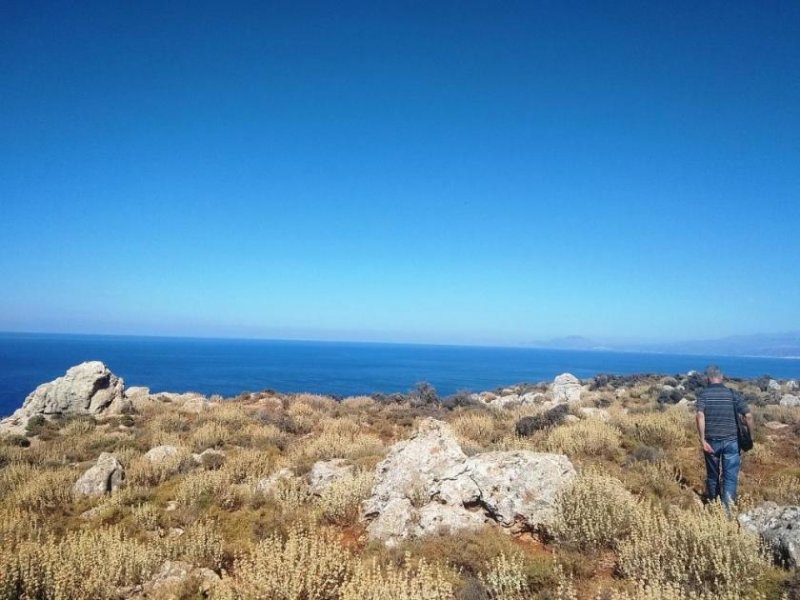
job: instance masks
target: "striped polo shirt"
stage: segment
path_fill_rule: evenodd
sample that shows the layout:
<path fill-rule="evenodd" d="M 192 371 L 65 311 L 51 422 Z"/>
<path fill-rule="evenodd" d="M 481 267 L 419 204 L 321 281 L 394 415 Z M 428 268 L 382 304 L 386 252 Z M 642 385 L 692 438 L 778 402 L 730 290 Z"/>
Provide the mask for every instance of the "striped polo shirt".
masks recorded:
<path fill-rule="evenodd" d="M 734 413 L 734 406 L 737 413 L 742 414 L 748 414 L 749 408 L 743 397 L 722 384 L 711 384 L 697 394 L 696 410 L 705 414 L 705 439 L 710 440 L 729 440 L 737 438 L 737 430 Z"/>

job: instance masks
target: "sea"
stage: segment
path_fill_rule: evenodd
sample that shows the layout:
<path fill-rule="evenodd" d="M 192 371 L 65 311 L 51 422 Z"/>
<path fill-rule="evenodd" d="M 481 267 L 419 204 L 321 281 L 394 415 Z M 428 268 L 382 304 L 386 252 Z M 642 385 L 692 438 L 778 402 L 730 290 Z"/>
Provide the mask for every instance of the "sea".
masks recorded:
<path fill-rule="evenodd" d="M 800 359 L 683 355 L 520 348 L 369 343 L 79 335 L 0 333 L 0 416 L 11 414 L 38 385 L 63 375 L 69 367 L 87 360 L 100 360 L 125 381 L 126 386 L 148 386 L 153 392 L 164 391 L 182 392 L 191 391 L 228 397 L 247 391 L 311 392 L 341 397 L 361 394 L 406 392 L 422 381 L 429 382 L 443 397 L 460 390 L 483 391 L 518 383 L 548 381 L 564 371 L 586 379 L 599 373 L 618 374 L 652 373 L 675 374 L 702 369 L 709 363 L 717 363 L 728 375 L 747 378 L 765 375 L 783 379 L 800 378 Z"/>

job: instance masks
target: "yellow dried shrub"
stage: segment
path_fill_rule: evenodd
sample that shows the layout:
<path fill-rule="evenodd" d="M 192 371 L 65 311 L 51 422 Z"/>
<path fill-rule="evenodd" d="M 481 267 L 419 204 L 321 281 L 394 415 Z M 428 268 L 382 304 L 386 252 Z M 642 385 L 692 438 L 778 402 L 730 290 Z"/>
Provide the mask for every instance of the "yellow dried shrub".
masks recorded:
<path fill-rule="evenodd" d="M 563 453 L 569 456 L 594 455 L 608 455 L 616 453 L 620 449 L 621 441 L 621 435 L 617 428 L 599 420 L 587 419 L 574 424 L 554 428 L 549 434 L 545 443 L 549 451 Z"/>
<path fill-rule="evenodd" d="M 613 547 L 628 536 L 639 514 L 639 505 L 634 497 L 627 491 L 619 480 L 593 472 L 589 472 L 576 478 L 560 492 L 556 504 L 557 508 L 552 530 L 554 536 L 562 542 L 580 548 Z"/>
<path fill-rule="evenodd" d="M 693 508 L 689 510 L 671 509 L 667 514 L 648 504 L 643 504 L 629 537 L 618 544 L 619 571 L 628 578 L 651 585 L 673 584 L 688 592 L 729 594 L 747 597 L 768 562 L 760 542 L 756 537 L 741 531 L 735 518 L 729 518 L 721 505 L 710 505 L 706 508 Z"/>
<path fill-rule="evenodd" d="M 347 524 L 355 521 L 359 511 L 360 502 L 370 495 L 374 480 L 374 475 L 369 472 L 363 472 L 350 476 L 346 476 L 336 480 L 322 492 L 317 501 L 324 519 L 331 523 L 340 524 Z"/>
<path fill-rule="evenodd" d="M 102 528 L 93 530 L 71 531 L 59 536 L 50 535 L 39 539 L 22 541 L 14 545 L 0 547 L 0 600 L 10 600 L 20 598 L 55 600 L 73 600 L 78 598 L 109 599 L 118 597 L 117 588 L 124 586 L 138 584 L 150 577 L 162 560 L 162 553 L 155 547 L 150 547 L 127 536 L 118 528 Z"/>
<path fill-rule="evenodd" d="M 646 445 L 658 447 L 669 448 L 681 447 L 690 441 L 692 433 L 692 414 L 682 407 L 672 407 L 663 411 L 650 412 L 635 414 L 620 415 L 616 421 L 626 434 L 630 435 Z"/>
<path fill-rule="evenodd" d="M 266 598 L 273 600 L 290 600 L 338 598 L 342 587 L 350 577 L 352 561 L 349 551 L 332 535 L 324 531 L 311 532 L 293 526 L 286 537 L 275 534 L 269 536 L 257 544 L 251 553 L 240 557 L 236 560 L 230 573 L 214 591 L 214 597 L 247 600 Z"/>
<path fill-rule="evenodd" d="M 455 597 L 448 573 L 438 566 L 432 566 L 422 558 L 413 567 L 408 555 L 399 567 L 391 563 L 380 566 L 376 560 L 356 565 L 353 575 L 343 587 L 340 596 L 341 600 L 451 600 Z"/>
<path fill-rule="evenodd" d="M 511 554 L 501 553 L 490 560 L 490 569 L 485 573 L 481 573 L 479 577 L 487 592 L 490 600 L 524 600 L 530 596 L 523 557 L 519 554 Z"/>
<path fill-rule="evenodd" d="M 214 421 L 210 421 L 203 424 L 192 432 L 190 438 L 190 442 L 195 451 L 200 452 L 209 448 L 217 448 L 222 446 L 230 441 L 232 434 L 227 428 Z"/>

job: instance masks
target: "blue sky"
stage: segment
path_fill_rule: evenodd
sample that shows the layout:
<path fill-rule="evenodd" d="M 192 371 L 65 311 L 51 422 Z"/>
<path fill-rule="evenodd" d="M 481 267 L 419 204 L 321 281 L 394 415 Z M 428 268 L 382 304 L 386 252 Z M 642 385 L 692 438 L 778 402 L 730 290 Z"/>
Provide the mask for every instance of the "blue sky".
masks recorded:
<path fill-rule="evenodd" d="M 0 20 L 0 330 L 516 344 L 568 334 L 654 341 L 798 329 L 800 308 L 800 3 L 793 2 L 557 3 L 174 3 L 3 3 Z"/>

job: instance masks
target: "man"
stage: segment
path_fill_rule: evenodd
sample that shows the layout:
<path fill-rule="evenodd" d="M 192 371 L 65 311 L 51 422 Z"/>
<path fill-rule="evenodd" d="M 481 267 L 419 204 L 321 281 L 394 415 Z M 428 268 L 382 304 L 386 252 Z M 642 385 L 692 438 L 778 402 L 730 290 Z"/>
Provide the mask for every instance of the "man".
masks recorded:
<path fill-rule="evenodd" d="M 718 366 L 710 365 L 705 372 L 710 384 L 698 394 L 696 406 L 696 424 L 704 454 L 707 473 L 707 497 L 711 502 L 721 495 L 722 502 L 727 509 L 736 500 L 740 458 L 736 420 L 740 415 L 744 415 L 748 426 L 753 430 L 753 418 L 748 406 L 741 396 L 723 385 L 723 375 Z M 723 482 L 720 490 L 720 474 Z"/>

